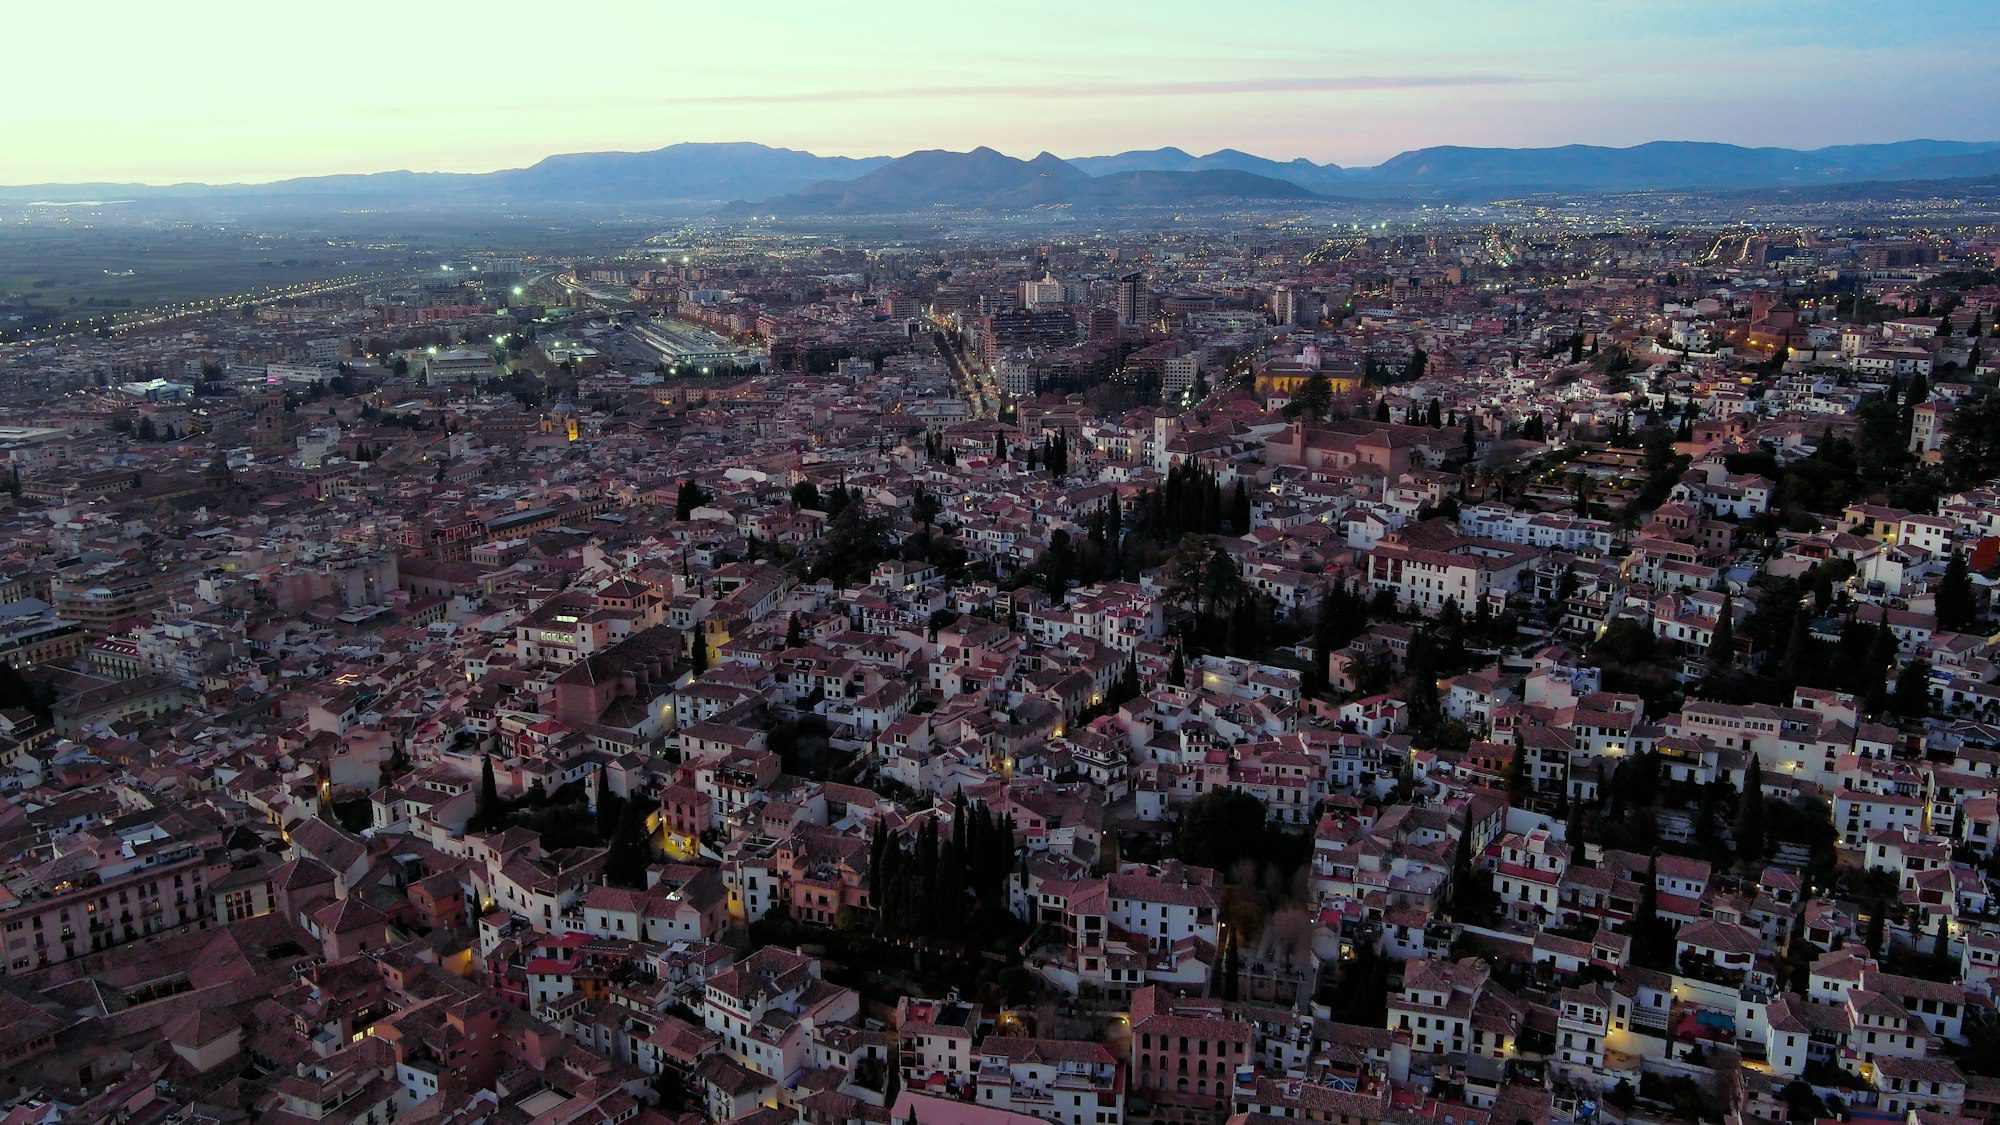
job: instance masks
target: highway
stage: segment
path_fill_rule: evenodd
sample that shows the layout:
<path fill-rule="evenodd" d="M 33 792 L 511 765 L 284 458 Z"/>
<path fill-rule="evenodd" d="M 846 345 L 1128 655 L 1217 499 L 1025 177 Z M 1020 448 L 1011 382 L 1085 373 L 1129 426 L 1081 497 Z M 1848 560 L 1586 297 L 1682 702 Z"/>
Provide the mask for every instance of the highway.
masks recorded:
<path fill-rule="evenodd" d="M 629 307 L 633 304 L 628 291 L 621 291 L 591 284 L 577 277 L 573 270 L 556 275 L 551 283 L 561 288 L 567 300 L 573 303 L 578 294 L 598 302 L 621 308 Z"/>
<path fill-rule="evenodd" d="M 402 275 L 398 273 L 353 275 L 206 299 L 194 302 L 164 305 L 80 321 L 65 322 L 42 329 L 23 329 L 17 338 L 22 341 L 35 340 L 53 342 L 83 337 L 107 328 L 115 332 L 162 325 L 185 319 L 210 315 L 246 305 L 298 300 L 373 284 Z"/>

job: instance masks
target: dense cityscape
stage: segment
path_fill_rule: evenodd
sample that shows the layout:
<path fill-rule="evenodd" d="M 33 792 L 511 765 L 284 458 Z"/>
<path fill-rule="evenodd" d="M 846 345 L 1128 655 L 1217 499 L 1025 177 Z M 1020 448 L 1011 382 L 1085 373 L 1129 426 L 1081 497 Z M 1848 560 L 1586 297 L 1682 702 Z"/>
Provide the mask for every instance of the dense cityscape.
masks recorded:
<path fill-rule="evenodd" d="M 1611 229 L 1564 223 L 1323 232 L 1230 219 L 1038 237 L 869 238 L 701 224 L 601 257 L 486 252 L 312 291 L 21 337 L 0 351 L 5 456 L 0 1080 L 16 1121 L 619 1121 L 1119 1125 L 1129 1122 L 1984 1119 L 2000 1114 L 1999 693 L 1991 595 L 2000 576 L 1999 230 L 1948 225 Z"/>
<path fill-rule="evenodd" d="M 2000 1125 L 2000 136 L 1993 5 L 1695 0 L 920 4 L 527 4 L 110 4 L 10 8 L 0 131 L 0 1125 Z"/>

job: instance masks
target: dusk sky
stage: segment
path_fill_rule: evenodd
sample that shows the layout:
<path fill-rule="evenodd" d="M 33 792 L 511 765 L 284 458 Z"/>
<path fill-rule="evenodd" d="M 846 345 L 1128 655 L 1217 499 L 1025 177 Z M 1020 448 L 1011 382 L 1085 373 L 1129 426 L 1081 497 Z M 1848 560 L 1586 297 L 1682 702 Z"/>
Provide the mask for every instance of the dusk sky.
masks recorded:
<path fill-rule="evenodd" d="M 745 140 L 852 156 L 989 145 L 1016 155 L 1089 155 L 1166 145 L 1365 165 L 1422 145 L 1626 145 L 1663 138 L 1802 147 L 1915 138 L 2000 139 L 1994 6 L 1972 0 L 1906 5 L 1759 0 L 1349 4 L 1343 0 L 957 4 L 792 2 L 696 4 L 667 0 L 462 5 L 366 0 L 337 5 L 113 3 L 35 4 L 10 12 L 0 183 L 231 181 L 394 169 L 481 171 L 529 164 L 552 153 Z"/>

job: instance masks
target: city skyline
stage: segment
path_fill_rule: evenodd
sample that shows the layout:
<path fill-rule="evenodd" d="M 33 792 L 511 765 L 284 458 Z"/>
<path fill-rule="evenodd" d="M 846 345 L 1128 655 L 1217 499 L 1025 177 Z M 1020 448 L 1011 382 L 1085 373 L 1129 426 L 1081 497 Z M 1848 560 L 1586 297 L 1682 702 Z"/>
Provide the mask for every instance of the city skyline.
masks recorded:
<path fill-rule="evenodd" d="M 61 51 L 27 52 L 13 71 L 16 110 L 0 131 L 0 183 L 256 181 L 385 170 L 495 171 L 567 152 L 652 149 L 679 142 L 750 141 L 845 157 L 986 145 L 1014 155 L 1096 155 L 1173 145 L 1197 154 L 1223 148 L 1358 167 L 1427 145 L 1521 147 L 1687 140 L 1798 148 L 1928 137 L 1972 140 L 1967 123 L 2000 118 L 2000 92 L 1970 81 L 1994 41 L 1974 4 L 1938 4 L 1910 22 L 1863 4 L 1822 4 L 1808 21 L 1787 5 L 1653 2 L 1489 7 L 1437 2 L 1382 11 L 1268 1 L 1219 11 L 1172 3 L 1131 12 L 1078 12 L 1042 3 L 941 17 L 906 5 L 879 5 L 831 27 L 790 2 L 725 13 L 618 6 L 577 31 L 539 36 L 529 8 L 502 6 L 474 24 L 453 13 L 358 5 L 349 19 L 300 34 L 242 4 L 210 5 L 203 21 L 118 5 L 91 14 L 120 32 L 93 44 L 90 81 L 80 82 Z M 74 11 L 38 10 L 16 17 L 24 43 L 82 31 Z M 620 44 L 659 45 L 625 57 Z"/>

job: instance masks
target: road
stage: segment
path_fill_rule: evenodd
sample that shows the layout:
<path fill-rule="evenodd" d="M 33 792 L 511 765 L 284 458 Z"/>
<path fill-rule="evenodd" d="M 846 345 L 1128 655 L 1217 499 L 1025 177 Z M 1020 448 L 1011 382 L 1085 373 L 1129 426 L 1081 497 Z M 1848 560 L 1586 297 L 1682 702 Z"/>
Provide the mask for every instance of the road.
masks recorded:
<path fill-rule="evenodd" d="M 83 337 L 107 328 L 115 332 L 161 325 L 180 320 L 210 315 L 243 306 L 302 299 L 378 283 L 402 274 L 386 272 L 366 275 L 353 275 L 178 304 L 164 305 L 78 322 L 67 322 L 42 330 L 23 330 L 18 339 L 54 342 Z"/>
<path fill-rule="evenodd" d="M 932 330 L 933 343 L 948 366 L 954 383 L 970 404 L 975 418 L 987 418 L 999 415 L 999 395 L 988 376 L 974 376 L 967 368 L 962 358 L 951 344 L 943 331 Z"/>
<path fill-rule="evenodd" d="M 532 304 L 543 303 L 541 299 L 545 292 L 552 295 L 561 291 L 549 279 L 554 271 L 543 270 L 523 276 L 517 284 L 512 287 L 514 298 L 521 302 Z"/>
<path fill-rule="evenodd" d="M 607 304 L 617 308 L 629 308 L 633 303 L 627 292 L 592 284 L 577 277 L 573 270 L 559 274 L 552 279 L 551 286 L 560 288 L 568 301 L 574 304 L 578 295 L 603 304 Z"/>

